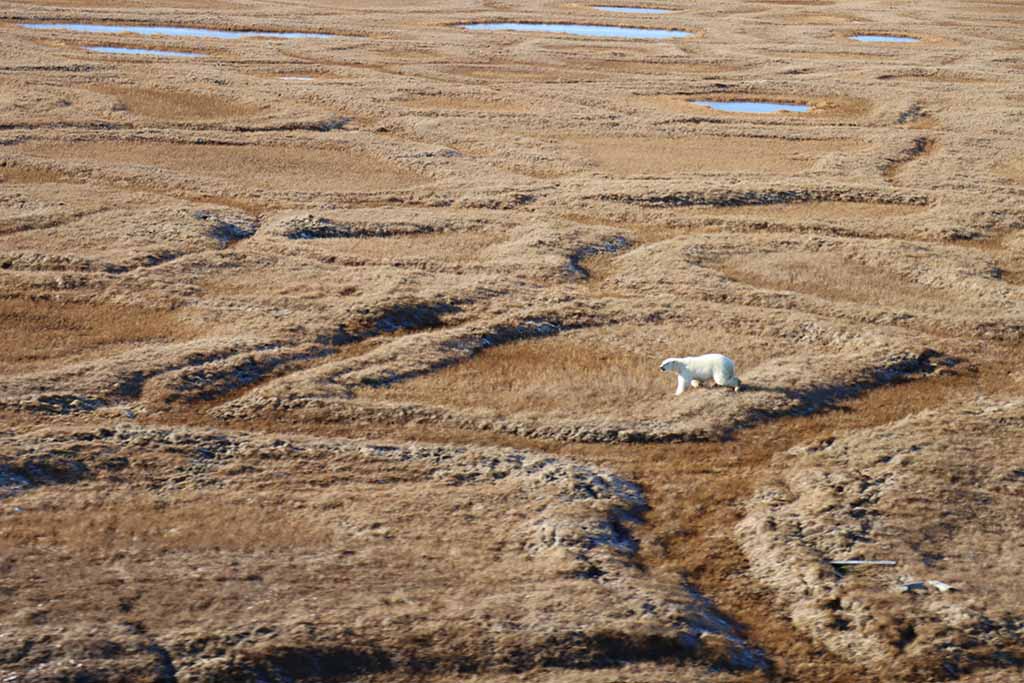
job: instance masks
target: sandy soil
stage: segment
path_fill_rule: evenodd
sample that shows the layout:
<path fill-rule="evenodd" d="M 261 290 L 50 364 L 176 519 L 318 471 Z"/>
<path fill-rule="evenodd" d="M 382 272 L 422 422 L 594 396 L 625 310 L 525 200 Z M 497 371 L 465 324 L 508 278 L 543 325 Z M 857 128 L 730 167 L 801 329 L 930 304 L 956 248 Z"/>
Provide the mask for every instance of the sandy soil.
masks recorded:
<path fill-rule="evenodd" d="M 579 3 L 375 2 L 11 1 L 0 3 L 0 674 L 2 682 L 439 681 L 986 682 L 1024 678 L 1024 597 L 1020 589 L 1024 408 L 1024 157 L 1020 154 L 1024 15 L 1018 3 L 777 0 L 643 3 L 672 14 L 619 16 Z M 336 34 L 329 40 L 220 39 L 28 30 L 25 22 L 133 23 Z M 690 30 L 694 36 L 664 42 L 463 30 L 459 24 L 488 21 L 587 23 Z M 736 360 L 743 392 L 703 387 L 674 398 L 675 378 L 657 372 L 662 357 L 724 352 Z M 751 99 L 810 104 L 810 113 L 733 114 L 691 104 Z M 87 52 L 92 45 L 200 52 L 189 59 Z M 912 44 L 855 43 L 860 33 L 916 36 Z M 835 566 L 841 560 L 888 560 L 896 565 Z"/>

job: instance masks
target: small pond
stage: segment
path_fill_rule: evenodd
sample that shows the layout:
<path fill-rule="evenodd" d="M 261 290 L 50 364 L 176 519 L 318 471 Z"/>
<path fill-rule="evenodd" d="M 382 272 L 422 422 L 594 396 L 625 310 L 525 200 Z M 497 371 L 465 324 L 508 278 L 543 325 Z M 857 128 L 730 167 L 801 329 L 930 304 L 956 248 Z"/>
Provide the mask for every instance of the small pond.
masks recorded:
<path fill-rule="evenodd" d="M 201 53 L 159 50 L 117 47 L 86 47 L 85 49 L 92 52 L 108 54 L 152 55 L 153 56 L 176 57 L 200 57 L 205 56 Z"/>
<path fill-rule="evenodd" d="M 850 38 L 860 42 L 879 42 L 902 43 L 910 43 L 919 42 L 919 39 L 910 37 L 902 36 L 876 35 L 855 35 Z"/>
<path fill-rule="evenodd" d="M 802 113 L 810 111 L 810 106 L 806 105 L 761 101 L 701 101 L 691 101 L 692 104 L 708 107 L 721 111 L 737 113 L 761 113 L 794 112 Z"/>
<path fill-rule="evenodd" d="M 691 32 L 679 30 L 661 30 L 598 25 L 564 24 L 525 23 L 481 23 L 463 25 L 464 28 L 471 30 L 544 32 L 594 37 L 613 38 L 658 39 L 680 38 L 690 36 Z"/>
<path fill-rule="evenodd" d="M 634 14 L 667 14 L 671 13 L 671 10 L 650 8 L 634 7 L 604 6 L 595 6 L 592 8 L 601 11 Z"/>
<path fill-rule="evenodd" d="M 332 34 L 285 32 L 238 31 L 167 26 L 145 25 L 74 24 L 68 23 L 33 23 L 20 25 L 26 28 L 34 29 L 75 31 L 93 33 L 126 33 L 150 36 L 165 36 L 234 39 L 248 37 L 293 38 L 333 38 Z"/>

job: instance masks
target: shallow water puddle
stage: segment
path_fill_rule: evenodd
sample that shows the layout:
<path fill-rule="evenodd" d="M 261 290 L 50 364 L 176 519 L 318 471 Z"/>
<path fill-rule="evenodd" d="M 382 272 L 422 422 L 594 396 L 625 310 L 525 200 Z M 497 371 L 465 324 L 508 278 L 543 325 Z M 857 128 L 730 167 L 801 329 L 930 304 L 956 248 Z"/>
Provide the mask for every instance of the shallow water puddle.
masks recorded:
<path fill-rule="evenodd" d="M 810 106 L 804 105 L 759 101 L 691 101 L 692 104 L 708 107 L 721 111 L 736 113 L 762 113 L 793 112 L 801 113 L 810 111 Z"/>
<path fill-rule="evenodd" d="M 681 38 L 693 35 L 691 32 L 679 30 L 646 29 L 598 25 L 567 24 L 521 23 L 481 23 L 479 24 L 466 24 L 461 26 L 469 30 L 543 32 L 609 38 L 662 39 Z"/>
<path fill-rule="evenodd" d="M 671 13 L 671 10 L 650 8 L 634 7 L 602 6 L 595 6 L 592 8 L 600 11 L 611 12 L 635 14 L 666 14 Z"/>
<path fill-rule="evenodd" d="M 333 38 L 333 34 L 284 32 L 239 31 L 148 25 L 120 25 L 53 23 L 31 23 L 20 26 L 32 29 L 75 31 L 93 33 L 128 33 L 149 36 L 166 36 L 235 39 L 247 37 L 261 37 L 294 39 L 299 38 Z"/>
<path fill-rule="evenodd" d="M 855 35 L 850 38 L 860 42 L 880 42 L 903 43 L 910 43 L 919 42 L 919 39 L 910 37 L 902 36 L 874 35 Z"/>
<path fill-rule="evenodd" d="M 86 47 L 85 49 L 92 52 L 107 54 L 117 54 L 146 55 L 172 57 L 203 57 L 203 53 L 186 52 L 118 47 Z"/>
<path fill-rule="evenodd" d="M 313 81 L 316 80 L 312 77 L 287 76 L 286 76 L 281 76 L 279 80 L 288 81 Z"/>

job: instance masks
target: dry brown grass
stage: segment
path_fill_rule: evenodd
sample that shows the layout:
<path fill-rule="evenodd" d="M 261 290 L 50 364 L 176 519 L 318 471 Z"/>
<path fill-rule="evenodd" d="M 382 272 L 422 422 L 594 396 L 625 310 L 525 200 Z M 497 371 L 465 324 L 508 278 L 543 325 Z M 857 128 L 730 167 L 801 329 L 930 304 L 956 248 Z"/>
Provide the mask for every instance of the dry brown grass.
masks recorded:
<path fill-rule="evenodd" d="M 6 553 L 19 549 L 43 549 L 87 557 L 99 552 L 104 555 L 126 551 L 137 553 L 211 552 L 220 551 L 250 552 L 325 549 L 331 545 L 333 534 L 328 525 L 318 524 L 309 511 L 291 510 L 273 503 L 250 500 L 226 500 L 220 496 L 207 495 L 169 502 L 153 494 L 111 498 L 79 509 L 29 510 L 18 517 L 18 524 L 0 527 L 0 546 Z"/>
<path fill-rule="evenodd" d="M 926 139 L 920 147 L 904 158 L 899 159 L 891 163 L 885 167 L 883 174 L 888 180 L 893 181 L 904 172 L 908 170 L 908 166 L 917 162 L 934 154 L 941 149 L 941 145 L 932 139 Z M 930 117 L 925 117 L 923 121 L 916 121 L 914 127 L 917 128 L 926 128 L 931 127 L 934 123 Z"/>
<path fill-rule="evenodd" d="M 1016 184 L 1024 184 L 1024 157 L 1017 157 L 997 164 L 994 168 L 996 174 Z"/>
<path fill-rule="evenodd" d="M 379 263 L 407 263 L 411 264 L 444 262 L 458 264 L 487 260 L 483 256 L 486 249 L 501 244 L 505 238 L 499 232 L 487 230 L 479 232 L 469 232 L 457 231 L 380 237 L 340 238 L 319 239 L 310 241 L 310 248 L 320 254 L 345 261 Z"/>
<path fill-rule="evenodd" d="M 877 305 L 883 301 L 895 306 L 904 306 L 917 311 L 920 305 L 949 300 L 949 293 L 908 282 L 904 276 L 894 272 L 889 272 L 877 266 L 853 262 L 839 255 L 823 254 L 792 254 L 778 253 L 731 259 L 723 264 L 722 273 L 731 278 L 757 287 L 798 292 L 831 300 Z"/>
<path fill-rule="evenodd" d="M 749 576 L 748 559 L 737 543 L 733 528 L 746 514 L 748 500 L 759 487 L 779 476 L 774 456 L 796 445 L 818 443 L 853 430 L 889 424 L 927 409 L 956 403 L 977 394 L 1002 392 L 1011 363 L 987 365 L 978 373 L 939 374 L 920 380 L 884 386 L 836 404 L 831 410 L 807 416 L 786 417 L 738 432 L 727 442 L 614 446 L 543 441 L 494 432 L 471 431 L 421 423 L 358 428 L 352 435 L 537 449 L 612 468 L 642 485 L 652 508 L 636 531 L 641 541 L 641 558 L 648 571 L 666 581 L 677 581 L 680 575 L 744 625 L 748 638 L 772 653 L 778 680 L 853 683 L 878 680 L 870 667 L 832 655 L 800 631 L 779 610 L 772 593 Z M 328 434 L 348 433 L 345 425 L 307 424 L 301 428 Z M 464 385 L 439 386 L 436 390 L 455 397 Z M 272 421 L 260 426 L 272 433 L 281 428 Z M 995 353 L 1012 354 L 1009 348 Z"/>
<path fill-rule="evenodd" d="M 42 184 L 51 183 L 68 182 L 67 176 L 58 172 L 45 169 L 26 167 L 7 166 L 5 167 L 0 167 L 0 182 L 14 184 Z"/>
<path fill-rule="evenodd" d="M 697 206 L 678 209 L 675 214 L 680 218 L 702 218 L 739 219 L 805 222 L 821 222 L 838 224 L 848 221 L 868 220 L 877 218 L 890 219 L 908 216 L 927 210 L 927 206 L 908 204 L 888 204 L 869 202 L 847 202 L 814 201 L 804 202 L 777 203 L 760 205 L 714 206 Z"/>
<path fill-rule="evenodd" d="M 186 174 L 213 177 L 249 189 L 282 190 L 316 192 L 352 192 L 402 189 L 426 182 L 422 176 L 369 154 L 352 149 L 329 148 L 312 150 L 299 147 L 211 144 L 185 144 L 154 142 L 87 142 L 68 145 L 33 145 L 30 152 L 46 157 L 81 160 L 105 165 L 114 164 L 164 169 Z"/>
<path fill-rule="evenodd" d="M 772 593 L 748 577 L 748 562 L 733 533 L 734 526 L 745 516 L 748 499 L 759 487 L 777 476 L 772 457 L 798 444 L 814 444 L 852 430 L 890 424 L 909 415 L 986 392 L 1003 390 L 1006 367 L 992 366 L 981 372 L 937 375 L 923 380 L 880 387 L 857 398 L 840 402 L 833 410 L 808 416 L 785 418 L 739 432 L 725 443 L 611 446 L 540 442 L 504 434 L 461 431 L 417 424 L 388 435 L 448 442 L 484 443 L 522 448 L 537 448 L 610 467 L 643 485 L 652 508 L 643 527 L 638 528 L 643 562 L 649 571 L 670 581 L 681 574 L 746 627 L 748 638 L 773 652 L 779 680 L 857 683 L 873 679 L 871 670 L 822 650 L 778 611 Z"/>
<path fill-rule="evenodd" d="M 443 395 L 446 403 L 466 407 L 488 407 L 504 414 L 565 412 L 578 413 L 609 410 L 622 403 L 626 405 L 665 391 L 666 379 L 659 388 L 657 372 L 651 372 L 650 357 L 638 353 L 626 354 L 609 347 L 595 349 L 590 343 L 569 339 L 554 339 L 538 342 L 529 341 L 510 344 L 482 353 L 474 360 L 385 391 L 386 396 L 421 402 L 435 402 Z"/>
<path fill-rule="evenodd" d="M 659 372 L 658 365 L 663 358 L 680 354 L 697 355 L 715 350 L 745 361 L 738 374 L 755 367 L 770 355 L 759 340 L 714 327 L 698 329 L 682 325 L 661 325 L 645 329 L 627 326 L 595 333 L 571 333 L 545 339 L 515 342 L 484 351 L 468 361 L 379 391 L 381 396 L 389 399 L 466 408 L 484 408 L 506 416 L 518 413 L 552 415 L 643 417 L 653 402 L 661 402 L 676 389 L 675 375 Z"/>
<path fill-rule="evenodd" d="M 572 71 L 561 68 L 511 63 L 504 64 L 480 64 L 452 65 L 444 67 L 445 72 L 453 76 L 485 80 L 510 80 L 532 82 L 557 82 L 585 77 L 585 71 Z"/>
<path fill-rule="evenodd" d="M 164 2 L 157 2 L 154 7 L 166 7 L 170 9 L 179 8 L 197 8 L 201 9 L 210 8 L 229 8 L 237 6 L 241 0 L 168 0 Z M 82 8 L 119 8 L 124 6 L 116 0 L 47 0 L 47 6 Z M 16 5 L 33 5 L 32 0 L 12 0 Z"/>
<path fill-rule="evenodd" d="M 848 14 L 809 12 L 801 12 L 790 14 L 782 15 L 781 21 L 786 24 L 809 25 L 837 25 L 860 22 L 864 20 L 856 15 Z"/>
<path fill-rule="evenodd" d="M 789 447 L 853 438 L 856 428 L 875 425 L 882 440 L 911 412 L 1021 393 L 1020 345 L 993 346 L 1019 331 L 1019 213 L 1006 189 L 1024 178 L 1010 125 L 1018 111 L 1020 9 L 1007 3 L 958 7 L 878 3 L 858 27 L 854 7 L 821 0 L 697 2 L 683 14 L 622 20 L 654 27 L 692 23 L 701 36 L 681 41 L 635 41 L 464 31 L 455 24 L 484 16 L 469 0 L 428 0 L 412 11 L 400 0 L 312 0 L 282 13 L 269 4 L 218 4 L 216 25 L 329 31 L 347 36 L 329 41 L 203 41 L 204 60 L 93 57 L 79 49 L 86 37 L 6 27 L 0 103 L 0 254 L 2 291 L 19 296 L 0 305 L 0 496 L 0 614 L 0 667 L 26 680 L 150 680 L 171 661 L 177 680 L 307 678 L 314 669 L 275 653 L 308 652 L 316 665 L 344 660 L 355 639 L 403 669 L 366 678 L 738 682 L 717 663 L 662 664 L 647 624 L 691 622 L 681 577 L 736 621 L 774 664 L 756 683 L 933 683 L 933 672 L 905 674 L 901 661 L 846 659 L 823 648 L 818 632 L 799 630 L 740 546 L 735 526 L 760 490 L 800 472 Z M 551 512 L 581 490 L 577 466 L 597 466 L 642 486 L 651 508 L 631 532 L 640 542 L 638 565 L 594 579 L 562 536 L 604 509 L 595 497 L 552 521 Z M 847 381 L 870 365 L 928 346 L 965 360 L 958 371 L 865 392 L 812 415 L 781 414 L 814 386 Z M 999 445 L 949 449 L 927 487 L 910 479 L 890 520 L 930 530 L 925 504 L 940 501 L 946 517 L 973 516 L 981 508 L 941 493 L 976 462 L 998 460 Z M 657 372 L 660 357 L 707 351 L 732 355 L 750 392 L 703 389 L 674 399 L 674 377 Z M 278 207 L 344 223 L 402 227 L 425 220 L 443 232 L 411 236 L 289 241 L 275 230 Z M 324 350 L 323 335 L 341 327 L 375 334 L 375 313 L 401 301 L 458 301 L 439 324 Z M 929 207 L 833 202 L 715 207 L 649 206 L 657 195 L 753 202 L 789 189 L 829 197 L 927 196 Z M 561 322 L 561 335 L 489 348 L 457 365 L 466 338 L 533 315 Z M 685 99 L 761 96 L 816 104 L 813 115 L 745 117 L 694 109 Z M 883 171 L 923 126 L 933 126 L 943 155 L 907 168 L 887 190 Z M 637 423 L 643 435 L 732 435 L 719 443 L 581 444 L 575 438 L 617 438 Z M 491 443 L 516 447 L 520 456 L 564 464 L 563 475 L 496 469 Z M 595 633 L 624 638 L 633 649 L 556 670 Z M 620 233 L 639 248 L 585 258 L 590 282 L 568 274 L 567 258 Z M 858 45 L 845 36 L 854 29 L 936 36 L 913 46 Z M 165 23 L 201 0 L 159 1 L 130 9 L 135 22 Z M 950 419 L 926 417 L 907 446 L 943 448 Z M 206 220 L 243 223 L 257 232 L 224 248 L 206 234 Z M 546 7 L 552 21 L 617 21 L 581 5 Z M 288 129 L 311 115 L 353 114 L 344 130 Z M 189 49 L 190 40 L 120 38 L 117 43 Z M 829 379 L 802 376 L 799 358 L 810 350 Z M 17 0 L 19 18 L 51 19 L 43 5 Z M 281 83 L 277 74 L 315 74 L 331 82 Z M 345 435 L 387 444 L 323 442 L 318 435 Z M 991 236 L 986 244 L 950 240 L 950 233 Z M 54 7 L 86 7 L 92 0 L 54 0 Z M 451 442 L 411 454 L 408 443 Z M 883 600 L 874 609 L 883 621 L 896 612 Z M 64 462 L 77 474 L 46 480 Z M 560 541 L 537 554 L 542 532 Z M 224 662 L 255 664 L 236 676 Z M 979 564 L 978 581 L 1002 569 Z M 997 482 L 1010 497 L 1018 476 Z M 701 311 L 677 307 L 697 298 Z"/>
<path fill-rule="evenodd" d="M 652 138 L 574 137 L 564 141 L 575 147 L 602 170 L 615 175 L 630 176 L 650 175 L 667 176 L 697 173 L 757 173 L 796 174 L 811 167 L 827 154 L 851 150 L 859 146 L 858 142 L 847 140 L 784 140 L 772 138 L 722 137 L 694 135 L 680 138 Z"/>
<path fill-rule="evenodd" d="M 436 96 L 419 96 L 400 101 L 402 105 L 416 111 L 454 110 L 459 111 L 479 111 L 509 113 L 518 113 L 529 111 L 529 107 L 521 102 L 480 98 L 482 97 L 457 97 L 434 95 Z"/>
<path fill-rule="evenodd" d="M 81 178 L 52 169 L 36 168 L 25 166 L 0 167 L 0 184 L 7 183 L 14 185 L 42 185 L 55 183 L 102 188 L 104 192 L 112 190 L 116 191 L 125 190 L 123 183 L 107 182 L 97 178 Z M 180 196 L 200 204 L 208 203 L 235 208 L 252 215 L 258 215 L 272 208 L 274 204 L 264 201 L 256 201 L 233 195 L 192 195 L 182 192 L 174 193 L 155 184 L 133 183 L 130 190 L 168 196 Z M 122 201 L 117 205 L 124 206 Z"/>
<path fill-rule="evenodd" d="M 589 51 L 585 54 L 569 55 L 566 60 L 567 67 L 578 69 L 586 69 L 592 73 L 614 73 L 644 75 L 686 74 L 720 74 L 734 72 L 740 70 L 741 66 L 720 62 L 715 63 L 678 61 L 667 63 L 651 60 L 611 59 L 594 59 Z M 630 98 L 628 105 L 636 105 L 636 99 Z"/>
<path fill-rule="evenodd" d="M 0 348 L 5 349 L 0 359 L 0 368 L 11 371 L 46 362 L 65 362 L 71 358 L 102 347 L 184 339 L 195 335 L 195 330 L 172 312 L 109 304 L 71 303 L 50 300 L 0 299 Z"/>
<path fill-rule="evenodd" d="M 225 97 L 182 90 L 141 87 L 119 87 L 105 86 L 97 91 L 115 98 L 115 108 L 125 110 L 132 114 L 155 120 L 180 122 L 187 121 L 210 121 L 232 119 L 243 119 L 257 112 L 261 109 L 251 104 L 237 102 Z"/>

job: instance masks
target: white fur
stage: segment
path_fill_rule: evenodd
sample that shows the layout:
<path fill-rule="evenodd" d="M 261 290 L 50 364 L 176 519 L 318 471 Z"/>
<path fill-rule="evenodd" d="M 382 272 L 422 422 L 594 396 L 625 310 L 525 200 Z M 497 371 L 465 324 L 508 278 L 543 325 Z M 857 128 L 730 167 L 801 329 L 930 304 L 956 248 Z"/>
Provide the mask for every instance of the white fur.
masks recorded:
<path fill-rule="evenodd" d="M 703 381 L 713 379 L 717 385 L 733 387 L 736 392 L 740 390 L 741 382 L 735 374 L 735 363 L 729 358 L 720 354 L 707 354 L 695 357 L 669 358 L 663 361 L 660 367 L 661 371 L 668 371 L 675 372 L 678 376 L 676 395 L 682 394 L 688 385 L 694 388 L 700 387 Z"/>

